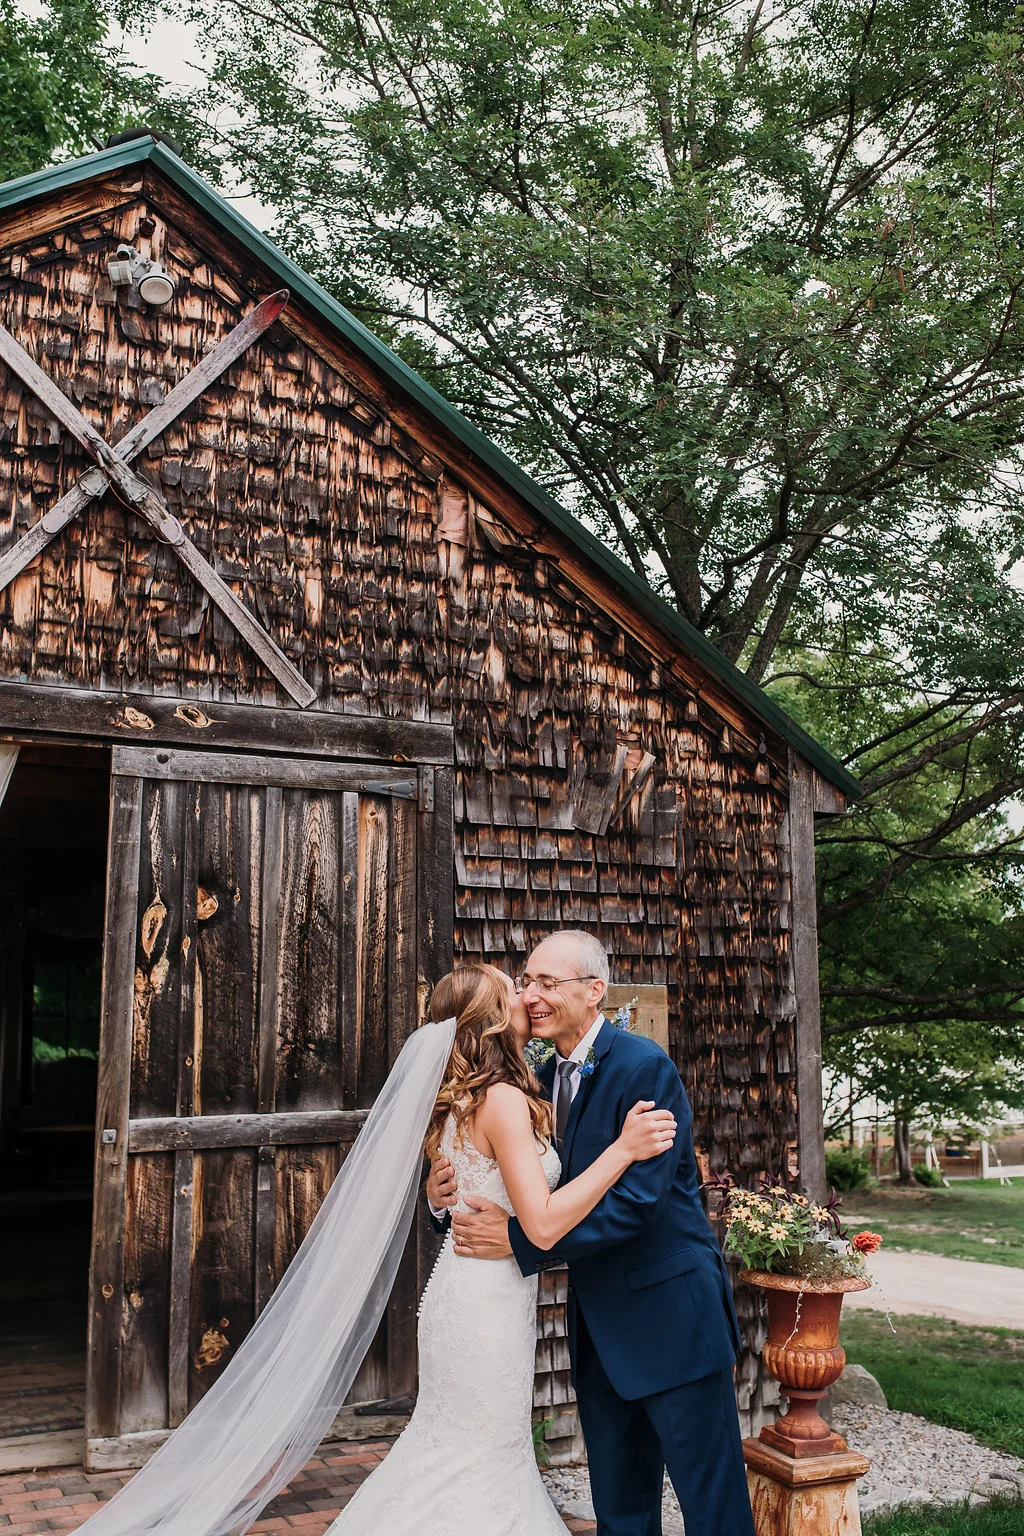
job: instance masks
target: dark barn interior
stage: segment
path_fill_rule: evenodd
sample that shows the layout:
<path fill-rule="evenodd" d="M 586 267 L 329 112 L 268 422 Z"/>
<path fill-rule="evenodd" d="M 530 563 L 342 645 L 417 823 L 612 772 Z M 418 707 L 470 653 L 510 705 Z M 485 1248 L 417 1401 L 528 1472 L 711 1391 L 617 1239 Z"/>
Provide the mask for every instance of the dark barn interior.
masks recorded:
<path fill-rule="evenodd" d="M 5 1258 L 0 1274 L 0 1441 L 56 1435 L 81 1436 L 84 1422 L 85 1354 L 110 761 L 108 749 L 22 745 L 0 812 L 0 1190 Z"/>

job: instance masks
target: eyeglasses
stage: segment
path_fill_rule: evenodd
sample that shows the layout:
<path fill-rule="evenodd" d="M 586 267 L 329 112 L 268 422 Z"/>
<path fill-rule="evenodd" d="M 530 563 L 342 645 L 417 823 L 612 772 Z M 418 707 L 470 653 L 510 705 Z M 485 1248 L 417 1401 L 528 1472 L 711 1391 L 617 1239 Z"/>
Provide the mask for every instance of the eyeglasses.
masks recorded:
<path fill-rule="evenodd" d="M 570 982 L 579 982 L 600 979 L 591 975 L 578 976 L 566 978 L 555 978 L 543 975 L 538 977 L 534 977 L 521 974 L 514 979 L 514 986 L 517 993 L 522 995 L 532 986 L 540 993 L 553 994 L 562 986 Z"/>

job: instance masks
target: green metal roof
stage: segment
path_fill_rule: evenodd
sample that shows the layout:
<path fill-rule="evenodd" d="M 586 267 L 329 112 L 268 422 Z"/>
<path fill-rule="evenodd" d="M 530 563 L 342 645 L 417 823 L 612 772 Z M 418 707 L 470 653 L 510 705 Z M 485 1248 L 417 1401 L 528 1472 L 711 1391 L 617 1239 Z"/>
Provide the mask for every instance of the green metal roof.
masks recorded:
<path fill-rule="evenodd" d="M 656 595 L 643 580 L 423 379 L 231 206 L 216 190 L 160 142 L 147 136 L 0 185 L 0 210 L 36 200 L 62 189 L 147 161 L 257 257 L 287 287 L 368 358 L 377 369 L 428 412 L 550 525 L 569 539 L 667 638 L 717 676 L 742 703 L 851 799 L 860 795 L 860 783 L 844 766 L 723 655 L 705 636 Z"/>

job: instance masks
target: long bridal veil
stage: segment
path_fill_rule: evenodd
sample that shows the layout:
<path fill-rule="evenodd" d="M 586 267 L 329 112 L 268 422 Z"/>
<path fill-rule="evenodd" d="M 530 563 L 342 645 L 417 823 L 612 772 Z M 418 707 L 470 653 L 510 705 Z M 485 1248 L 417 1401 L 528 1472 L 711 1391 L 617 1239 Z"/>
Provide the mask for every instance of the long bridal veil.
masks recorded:
<path fill-rule="evenodd" d="M 95 1536 L 241 1536 L 269 1500 L 296 1474 L 327 1432 L 372 1341 L 394 1281 L 415 1208 L 426 1129 L 455 1036 L 455 1019 L 424 1025 L 409 1038 L 283 1280 L 223 1374 L 147 1464 L 83 1528 Z"/>

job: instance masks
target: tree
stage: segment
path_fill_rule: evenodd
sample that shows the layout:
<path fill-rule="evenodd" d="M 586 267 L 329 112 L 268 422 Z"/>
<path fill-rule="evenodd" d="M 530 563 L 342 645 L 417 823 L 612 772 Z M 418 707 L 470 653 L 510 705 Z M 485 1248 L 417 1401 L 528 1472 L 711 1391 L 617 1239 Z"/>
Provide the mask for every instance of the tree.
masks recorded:
<path fill-rule="evenodd" d="M 1001 807 L 1002 784 L 1024 764 L 1024 743 L 1016 720 L 991 719 L 984 733 L 964 734 L 959 713 L 945 707 L 921 722 L 922 708 L 903 682 L 890 680 L 895 662 L 876 648 L 874 657 L 863 651 L 859 670 L 868 683 L 874 670 L 883 687 L 860 687 L 847 705 L 847 727 L 862 746 L 867 801 L 858 818 L 827 823 L 818 836 L 820 952 L 824 1060 L 833 1073 L 853 1083 L 849 1114 L 858 1100 L 878 1099 L 892 1110 L 900 1176 L 910 1179 L 910 1124 L 923 1117 L 976 1123 L 1003 1106 L 1024 1107 L 1024 906 L 1021 879 L 1024 849 Z M 805 720 L 813 727 L 813 709 L 829 708 L 820 689 L 805 701 Z M 804 657 L 792 670 L 815 665 Z"/>
<path fill-rule="evenodd" d="M 1023 1028 L 1010 1029 L 953 1019 L 937 1024 L 881 1028 L 834 1038 L 829 1051 L 830 1063 L 855 1083 L 856 1102 L 872 1098 L 890 1107 L 893 1117 L 896 1167 L 901 1183 L 912 1180 L 911 1126 L 924 1120 L 956 1126 L 977 1125 L 1006 1110 L 1024 1108 L 1024 1069 L 1020 1052 Z"/>
<path fill-rule="evenodd" d="M 36 171 L 57 158 L 89 152 L 140 114 L 153 123 L 159 84 L 155 77 L 132 70 L 107 41 L 108 9 L 94 0 L 48 0 L 37 18 L 24 15 L 12 0 L 0 0 L 0 181 Z"/>

